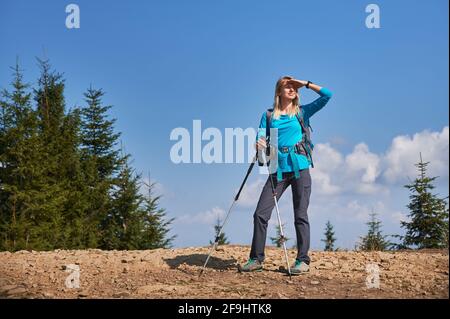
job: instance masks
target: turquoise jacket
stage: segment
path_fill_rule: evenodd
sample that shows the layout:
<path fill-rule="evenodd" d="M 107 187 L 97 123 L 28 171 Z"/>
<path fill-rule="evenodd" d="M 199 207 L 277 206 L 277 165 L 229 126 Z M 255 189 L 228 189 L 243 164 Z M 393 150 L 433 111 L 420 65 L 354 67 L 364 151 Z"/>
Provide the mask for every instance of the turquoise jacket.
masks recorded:
<path fill-rule="evenodd" d="M 302 139 L 302 132 L 301 127 L 296 116 L 281 115 L 279 119 L 272 118 L 271 128 L 278 128 L 278 148 L 285 147 L 291 147 L 293 146 Z M 294 172 L 294 167 L 298 167 L 300 170 L 309 168 L 311 164 L 307 157 L 303 155 L 295 153 L 291 157 L 289 153 L 283 153 L 278 150 L 278 172 Z M 326 105 L 332 96 L 332 92 L 326 88 L 322 87 L 318 94 L 321 96 L 309 104 L 302 105 L 304 121 L 307 127 L 309 124 L 309 120 L 312 116 Z M 266 112 L 264 112 L 261 118 L 259 128 L 266 128 Z M 265 130 L 258 130 L 256 140 L 265 135 Z M 295 164 L 291 161 L 297 160 Z"/>

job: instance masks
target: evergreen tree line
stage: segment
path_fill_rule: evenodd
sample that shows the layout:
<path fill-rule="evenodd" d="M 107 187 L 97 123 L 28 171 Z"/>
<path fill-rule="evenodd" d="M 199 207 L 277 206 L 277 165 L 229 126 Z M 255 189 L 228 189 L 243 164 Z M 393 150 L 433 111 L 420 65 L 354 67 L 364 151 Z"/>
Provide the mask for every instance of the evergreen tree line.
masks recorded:
<path fill-rule="evenodd" d="M 102 104 L 103 90 L 90 87 L 84 94 L 84 105 L 66 110 L 64 92 L 66 83 L 62 75 L 53 70 L 48 60 L 38 60 L 40 74 L 36 87 L 31 88 L 24 80 L 18 62 L 14 68 L 10 89 L 3 89 L 0 96 L 0 250 L 18 251 L 23 249 L 32 250 L 71 249 L 98 248 L 103 249 L 148 249 L 170 247 L 174 237 L 167 237 L 172 219 L 167 219 L 165 210 L 159 207 L 160 196 L 152 196 L 153 183 L 146 184 L 148 194 L 141 194 L 141 174 L 137 174 L 130 164 L 130 155 L 123 152 L 118 145 L 120 136 L 114 129 L 115 120 L 108 117 L 109 106 Z"/>

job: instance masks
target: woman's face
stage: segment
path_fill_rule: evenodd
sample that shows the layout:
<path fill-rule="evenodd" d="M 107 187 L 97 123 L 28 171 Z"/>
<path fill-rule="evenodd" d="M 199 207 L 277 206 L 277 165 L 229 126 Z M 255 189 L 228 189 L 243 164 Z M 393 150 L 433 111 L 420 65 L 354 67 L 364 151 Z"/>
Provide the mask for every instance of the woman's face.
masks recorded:
<path fill-rule="evenodd" d="M 297 89 L 290 83 L 286 82 L 282 84 L 280 91 L 281 95 L 280 93 L 281 98 L 287 99 L 291 99 L 291 100 L 297 97 Z"/>

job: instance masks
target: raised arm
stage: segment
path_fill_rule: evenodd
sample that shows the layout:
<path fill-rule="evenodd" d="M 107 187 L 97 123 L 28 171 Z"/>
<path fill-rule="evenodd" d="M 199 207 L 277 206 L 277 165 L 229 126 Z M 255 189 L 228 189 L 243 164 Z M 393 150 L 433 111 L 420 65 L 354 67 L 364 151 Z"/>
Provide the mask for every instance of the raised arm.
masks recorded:
<path fill-rule="evenodd" d="M 302 106 L 304 110 L 304 117 L 309 118 L 326 105 L 332 96 L 332 92 L 326 88 L 310 82 L 308 88 L 313 90 L 320 95 L 317 99 L 310 103 Z M 296 88 L 306 87 L 308 81 L 300 80 L 292 80 L 292 83 L 298 87 Z"/>
<path fill-rule="evenodd" d="M 319 91 L 314 90 L 320 95 L 320 96 L 312 102 L 301 107 L 304 109 L 304 117 L 309 118 L 326 105 L 331 98 L 332 94 L 332 92 L 326 88 L 325 87 L 315 86 L 320 88 Z M 310 87 L 312 86 L 311 84 Z"/>

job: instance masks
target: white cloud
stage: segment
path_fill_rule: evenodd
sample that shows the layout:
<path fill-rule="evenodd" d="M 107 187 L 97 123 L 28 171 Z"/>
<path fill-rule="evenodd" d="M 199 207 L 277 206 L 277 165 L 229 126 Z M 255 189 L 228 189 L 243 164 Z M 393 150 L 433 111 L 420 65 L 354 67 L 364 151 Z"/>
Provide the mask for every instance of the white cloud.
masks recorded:
<path fill-rule="evenodd" d="M 368 146 L 363 143 L 356 145 L 352 152 L 345 157 L 336 150 L 331 147 L 329 143 L 324 144 L 318 144 L 315 149 L 315 153 L 316 163 L 315 168 L 311 170 L 314 185 L 313 190 L 324 196 L 335 195 L 340 195 L 344 193 L 357 194 L 369 194 L 384 193 L 388 192 L 387 188 L 378 183 L 377 179 L 381 172 L 380 164 L 381 160 L 379 155 L 370 152 Z"/>
<path fill-rule="evenodd" d="M 439 176 L 444 179 L 448 180 L 449 173 L 449 127 L 445 126 L 441 132 L 430 132 L 427 130 L 415 134 L 411 137 L 407 135 L 398 136 L 394 138 L 384 158 L 384 163 L 386 168 L 383 175 L 388 183 L 396 183 L 406 181 L 407 177 L 414 179 L 417 175 L 417 167 L 413 165 L 420 161 L 419 153 L 421 153 L 424 162 L 430 162 L 427 172 L 429 176 Z"/>
<path fill-rule="evenodd" d="M 374 183 L 377 177 L 380 173 L 380 167 L 379 169 L 380 160 L 379 156 L 375 154 L 370 152 L 368 147 L 365 143 L 361 143 L 356 145 L 352 153 L 347 156 L 345 160 L 347 167 L 349 172 L 363 173 L 359 180 L 363 183 Z"/>
<path fill-rule="evenodd" d="M 323 170 L 328 172 L 338 170 L 342 165 L 343 161 L 343 157 L 338 151 L 331 147 L 329 143 L 323 144 L 317 144 L 314 149 L 315 159 L 316 165 Z"/>
<path fill-rule="evenodd" d="M 369 220 L 372 213 L 376 213 L 376 218 L 380 220 L 384 223 L 399 225 L 399 221 L 404 221 L 408 219 L 406 213 L 400 211 L 391 207 L 392 204 L 390 200 L 384 201 L 386 199 L 375 198 L 372 200 L 366 200 L 362 198 L 355 198 L 351 199 L 345 198 L 337 198 L 329 202 L 325 201 L 319 202 L 314 198 L 307 215 L 309 215 L 319 219 L 328 218 L 338 221 L 341 223 L 352 223 L 356 222 L 364 226 Z"/>
<path fill-rule="evenodd" d="M 260 178 L 256 179 L 258 180 L 252 182 L 248 182 L 244 187 L 237 202 L 237 205 L 243 207 L 255 207 L 259 199 L 260 194 L 266 181 Z M 236 189 L 237 193 L 238 189 Z"/>
<path fill-rule="evenodd" d="M 364 143 L 360 143 L 355 146 L 352 152 L 343 159 L 343 155 L 333 148 L 329 143 L 315 145 L 315 168 L 310 171 L 313 178 L 313 191 L 324 196 L 339 196 L 344 194 L 363 195 L 389 194 L 392 184 L 408 182 L 408 177 L 413 180 L 417 175 L 417 168 L 414 164 L 418 162 L 420 151 L 424 162 L 430 162 L 427 172 L 429 176 L 440 176 L 437 182 L 448 181 L 449 149 L 449 129 L 447 125 L 441 132 L 430 132 L 426 130 L 415 134 L 411 137 L 407 136 L 401 136 L 395 137 L 386 153 L 377 154 L 370 151 L 368 145 Z"/>
<path fill-rule="evenodd" d="M 357 189 L 357 193 L 361 194 L 370 195 L 378 194 L 382 193 L 386 194 L 389 193 L 389 189 L 383 185 L 377 184 L 364 183 L 360 183 L 358 188 Z"/>
<path fill-rule="evenodd" d="M 391 217 L 390 215 L 392 221 L 400 222 L 403 221 L 407 221 L 409 220 L 408 216 L 404 213 L 397 211 L 393 213 L 392 212 Z"/>
<path fill-rule="evenodd" d="M 440 132 L 434 132 L 424 131 L 413 135 L 413 137 L 403 136 L 395 137 L 390 147 L 386 153 L 372 153 L 364 142 L 355 146 L 352 152 L 344 157 L 328 143 L 316 145 L 315 152 L 316 166 L 311 171 L 313 182 L 312 196 L 309 215 L 319 219 L 328 216 L 342 222 L 367 222 L 372 211 L 378 214 L 378 218 L 391 225 L 399 225 L 401 221 L 408 220 L 407 213 L 399 207 L 392 206 L 398 200 L 392 196 L 404 195 L 401 206 L 405 205 L 408 201 L 407 192 L 394 183 L 402 183 L 406 181 L 408 176 L 414 178 L 417 174 L 417 167 L 413 165 L 418 161 L 420 151 L 424 161 L 430 161 L 428 176 L 439 176 L 448 180 L 448 162 L 449 146 L 448 140 L 449 130 L 447 126 Z"/>
<path fill-rule="evenodd" d="M 329 143 L 324 144 L 317 144 L 314 149 L 315 164 L 315 168 L 311 170 L 311 175 L 313 180 L 314 186 L 314 190 L 321 194 L 328 195 L 332 195 L 337 194 L 341 191 L 341 187 L 337 185 L 332 184 L 331 180 L 331 176 L 337 173 L 342 168 L 343 158 L 341 154 L 337 151 L 331 147 Z"/>
<path fill-rule="evenodd" d="M 317 191 L 321 194 L 326 195 L 333 195 L 337 194 L 341 191 L 340 187 L 331 183 L 331 176 L 328 174 L 319 169 L 315 169 L 311 174 L 312 178 L 314 181 L 314 191 L 318 190 Z"/>
<path fill-rule="evenodd" d="M 362 222 L 369 222 L 371 213 L 377 213 L 377 220 L 385 216 L 386 216 L 386 208 L 384 204 L 380 201 L 376 201 L 375 203 L 371 204 L 365 203 L 361 203 L 357 200 L 352 200 L 346 204 L 346 213 L 348 217 L 353 218 L 353 217 Z"/>
<path fill-rule="evenodd" d="M 209 224 L 207 225 L 215 224 L 218 218 L 223 222 L 226 214 L 225 210 L 217 206 L 207 211 L 194 214 L 186 214 L 176 218 L 174 223 L 191 224 Z"/>

